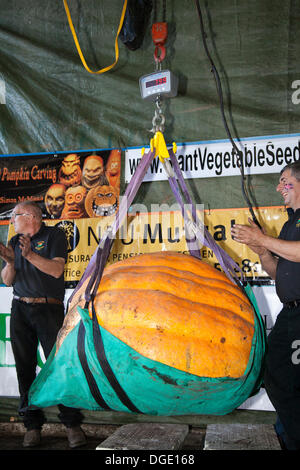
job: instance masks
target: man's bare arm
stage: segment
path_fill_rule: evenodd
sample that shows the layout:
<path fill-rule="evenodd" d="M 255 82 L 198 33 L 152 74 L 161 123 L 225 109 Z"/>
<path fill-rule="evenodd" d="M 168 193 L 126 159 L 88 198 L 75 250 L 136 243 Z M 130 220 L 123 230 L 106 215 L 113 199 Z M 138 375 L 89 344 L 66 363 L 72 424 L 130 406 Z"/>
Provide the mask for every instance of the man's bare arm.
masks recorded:
<path fill-rule="evenodd" d="M 259 255 L 262 267 L 263 270 L 268 273 L 271 278 L 274 279 L 276 278 L 276 273 L 278 261 L 278 259 L 271 254 L 268 250 L 264 250 L 266 251 L 264 253 Z"/>
<path fill-rule="evenodd" d="M 1 276 L 5 285 L 10 286 L 11 286 L 14 280 L 16 272 L 14 266 L 14 252 L 13 248 L 9 245 L 7 247 L 1 243 L 0 244 L 0 257 L 7 263 L 4 267 L 1 272 Z"/>
<path fill-rule="evenodd" d="M 31 251 L 25 258 L 38 269 L 44 273 L 54 277 L 59 278 L 62 274 L 64 270 L 65 263 L 65 259 L 57 257 L 58 258 L 48 259 L 43 257 L 34 252 Z"/>

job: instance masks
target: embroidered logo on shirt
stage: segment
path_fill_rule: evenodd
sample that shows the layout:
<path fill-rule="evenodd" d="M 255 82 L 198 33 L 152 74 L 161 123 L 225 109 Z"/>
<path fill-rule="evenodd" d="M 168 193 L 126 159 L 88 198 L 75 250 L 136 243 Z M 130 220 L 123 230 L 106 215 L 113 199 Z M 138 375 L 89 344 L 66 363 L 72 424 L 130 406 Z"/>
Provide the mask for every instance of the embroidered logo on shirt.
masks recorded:
<path fill-rule="evenodd" d="M 43 239 L 42 241 L 38 241 L 35 245 L 34 248 L 38 251 L 40 251 L 45 247 L 46 243 Z"/>
<path fill-rule="evenodd" d="M 296 228 L 300 228 L 300 218 L 299 218 L 296 223 Z"/>

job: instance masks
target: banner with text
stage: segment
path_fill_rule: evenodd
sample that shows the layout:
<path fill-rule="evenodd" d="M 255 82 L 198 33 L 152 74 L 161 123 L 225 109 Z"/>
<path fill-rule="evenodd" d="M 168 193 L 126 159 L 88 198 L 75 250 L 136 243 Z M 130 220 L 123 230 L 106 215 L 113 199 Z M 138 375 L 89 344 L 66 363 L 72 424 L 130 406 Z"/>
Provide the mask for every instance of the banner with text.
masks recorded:
<path fill-rule="evenodd" d="M 188 179 L 197 178 L 204 178 L 222 176 L 233 176 L 240 175 L 240 171 L 238 163 L 238 157 L 229 140 L 216 141 L 197 142 L 178 144 L 176 153 L 179 165 L 184 174 L 184 177 Z M 292 135 L 262 136 L 258 137 L 240 139 L 236 144 L 243 156 L 244 171 L 245 175 L 273 173 L 278 173 L 287 164 L 300 159 L 300 134 L 294 134 Z M 142 148 L 128 148 L 125 153 L 125 181 L 129 182 L 136 169 L 138 164 L 142 157 Z M 151 164 L 144 178 L 144 182 L 167 180 L 167 176 L 159 159 L 155 158 Z"/>
<path fill-rule="evenodd" d="M 188 249 L 186 241 L 183 221 L 180 210 L 171 212 L 141 213 L 129 215 L 117 234 L 108 259 L 108 264 L 144 253 L 160 251 L 176 251 L 188 254 Z M 80 280 L 104 233 L 114 220 L 113 215 L 108 217 L 57 221 L 59 220 L 47 221 L 47 225 L 56 225 L 64 229 L 68 242 L 68 260 L 65 267 L 65 281 L 75 283 Z M 245 276 L 254 279 L 267 277 L 266 273 L 262 271 L 258 256 L 247 247 L 232 240 L 230 231 L 233 223 L 248 224 L 249 213 L 247 209 L 223 209 L 204 211 L 204 223 L 215 240 L 232 258 L 241 268 Z M 287 219 L 287 214 L 284 207 L 262 207 L 256 212 L 259 221 L 269 235 L 277 237 L 283 224 Z M 205 247 L 201 247 L 201 255 L 203 260 L 219 269 L 219 263 L 214 253 Z M 9 239 L 15 233 L 11 223 L 8 234 Z"/>
<path fill-rule="evenodd" d="M 111 215 L 118 211 L 120 188 L 121 162 L 121 150 L 113 149 L 111 150 L 94 150 L 70 152 L 47 153 L 24 155 L 6 156 L 0 158 L 0 183 L 1 187 L 0 206 L 0 219 L 5 220 L 9 219 L 15 205 L 26 200 L 34 201 L 41 207 L 44 217 L 56 219 L 73 219 Z"/>

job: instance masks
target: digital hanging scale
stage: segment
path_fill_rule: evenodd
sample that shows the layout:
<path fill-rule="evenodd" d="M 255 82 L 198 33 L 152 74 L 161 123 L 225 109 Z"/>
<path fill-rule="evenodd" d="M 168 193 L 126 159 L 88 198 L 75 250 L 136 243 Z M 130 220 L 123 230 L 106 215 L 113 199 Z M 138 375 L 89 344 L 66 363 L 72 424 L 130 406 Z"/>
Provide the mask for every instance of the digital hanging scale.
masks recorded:
<path fill-rule="evenodd" d="M 155 72 L 154 73 L 142 76 L 139 81 L 141 96 L 143 99 L 156 101 L 154 100 L 159 96 L 169 98 L 177 96 L 178 84 L 178 79 L 171 71 L 167 70 Z"/>

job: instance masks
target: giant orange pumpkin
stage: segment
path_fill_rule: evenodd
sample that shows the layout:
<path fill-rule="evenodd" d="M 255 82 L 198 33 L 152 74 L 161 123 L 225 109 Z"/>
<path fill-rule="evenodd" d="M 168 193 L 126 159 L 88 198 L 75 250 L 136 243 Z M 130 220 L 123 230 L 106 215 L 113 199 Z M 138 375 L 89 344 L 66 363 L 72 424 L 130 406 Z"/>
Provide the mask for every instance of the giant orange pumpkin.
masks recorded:
<path fill-rule="evenodd" d="M 133 349 L 144 356 L 177 369 L 202 377 L 228 377 L 237 378 L 243 375 L 248 364 L 254 330 L 254 311 L 247 297 L 238 286 L 233 283 L 221 272 L 206 263 L 191 256 L 173 252 L 161 252 L 141 255 L 110 265 L 105 269 L 94 303 L 99 324 Z"/>

